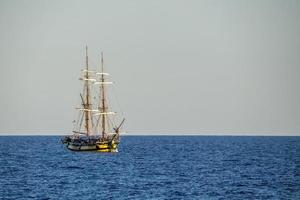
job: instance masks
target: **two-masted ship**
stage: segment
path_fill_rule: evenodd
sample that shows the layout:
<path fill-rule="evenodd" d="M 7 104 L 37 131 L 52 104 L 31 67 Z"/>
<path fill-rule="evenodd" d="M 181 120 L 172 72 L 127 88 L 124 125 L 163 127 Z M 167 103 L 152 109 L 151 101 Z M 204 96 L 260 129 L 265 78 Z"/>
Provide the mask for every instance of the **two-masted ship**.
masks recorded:
<path fill-rule="evenodd" d="M 118 113 L 112 111 L 108 100 L 107 90 L 107 86 L 114 83 L 108 79 L 109 74 L 104 71 L 103 53 L 101 53 L 101 60 L 100 71 L 91 70 L 89 66 L 88 50 L 86 46 L 86 66 L 84 70 L 82 70 L 82 76 L 79 80 L 83 81 L 83 92 L 80 96 L 81 100 L 81 107 L 77 108 L 78 112 L 78 116 L 77 120 L 73 120 L 74 124 L 73 134 L 65 137 L 62 141 L 70 150 L 83 151 L 117 152 L 118 152 L 118 146 L 120 142 L 120 137 L 121 127 L 124 122 L 125 118 L 116 127 L 116 114 Z"/>

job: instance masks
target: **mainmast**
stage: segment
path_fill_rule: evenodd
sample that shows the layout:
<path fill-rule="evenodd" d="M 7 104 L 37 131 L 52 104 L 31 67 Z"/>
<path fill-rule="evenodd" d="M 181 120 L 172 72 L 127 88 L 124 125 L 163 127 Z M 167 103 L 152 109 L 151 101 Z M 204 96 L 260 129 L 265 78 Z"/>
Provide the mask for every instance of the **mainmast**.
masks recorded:
<path fill-rule="evenodd" d="M 104 65 L 103 56 L 103 52 L 101 52 L 101 83 L 102 81 L 101 88 L 101 112 L 103 113 L 102 118 L 102 137 L 104 140 L 106 133 L 105 134 L 106 130 L 106 125 L 105 127 L 106 121 L 106 114 L 105 116 L 106 110 L 105 94 L 105 90 L 104 81 L 105 83 L 104 74 Z"/>
<path fill-rule="evenodd" d="M 91 114 L 90 109 L 91 111 L 90 93 L 89 75 L 89 71 L 88 54 L 88 48 L 86 45 L 86 65 L 85 82 L 85 88 L 86 92 L 85 101 L 86 101 L 84 106 L 85 110 L 85 123 L 86 131 L 87 135 L 90 135 L 91 131 Z"/>

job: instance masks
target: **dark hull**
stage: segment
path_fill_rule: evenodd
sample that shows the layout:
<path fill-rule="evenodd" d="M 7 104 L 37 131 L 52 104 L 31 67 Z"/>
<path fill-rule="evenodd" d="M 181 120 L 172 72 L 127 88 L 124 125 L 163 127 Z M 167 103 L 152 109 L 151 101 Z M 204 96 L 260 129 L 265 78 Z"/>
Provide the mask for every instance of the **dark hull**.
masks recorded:
<path fill-rule="evenodd" d="M 71 142 L 72 143 L 67 143 L 67 148 L 74 151 L 93 151 L 97 150 L 97 148 L 96 144 L 85 144 L 79 145 L 75 143 L 75 144 Z"/>

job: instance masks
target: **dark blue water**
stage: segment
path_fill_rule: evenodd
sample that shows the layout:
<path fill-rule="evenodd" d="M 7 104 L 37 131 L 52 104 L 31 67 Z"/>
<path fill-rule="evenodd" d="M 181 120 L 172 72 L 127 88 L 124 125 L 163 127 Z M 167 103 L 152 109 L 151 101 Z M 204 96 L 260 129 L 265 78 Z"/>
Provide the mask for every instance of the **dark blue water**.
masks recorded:
<path fill-rule="evenodd" d="M 195 136 L 130 136 L 122 137 L 122 142 L 119 149 L 120 153 L 73 152 L 66 149 L 59 141 L 61 137 L 39 136 L 0 137 L 0 198 L 5 199 L 151 199 L 300 199 L 300 137 L 267 137 Z"/>

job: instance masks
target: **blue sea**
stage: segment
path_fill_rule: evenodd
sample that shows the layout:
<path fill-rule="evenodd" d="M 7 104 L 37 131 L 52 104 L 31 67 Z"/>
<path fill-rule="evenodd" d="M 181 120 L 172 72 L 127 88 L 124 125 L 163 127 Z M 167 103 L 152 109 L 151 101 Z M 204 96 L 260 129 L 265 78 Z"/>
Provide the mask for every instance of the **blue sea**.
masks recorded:
<path fill-rule="evenodd" d="M 54 136 L 1 136 L 0 141 L 0 199 L 136 199 L 255 199 L 300 199 L 300 137 L 267 137 L 205 136 L 123 136 L 121 142 L 118 153 L 78 152 L 69 151 L 59 142 L 62 137 Z"/>

